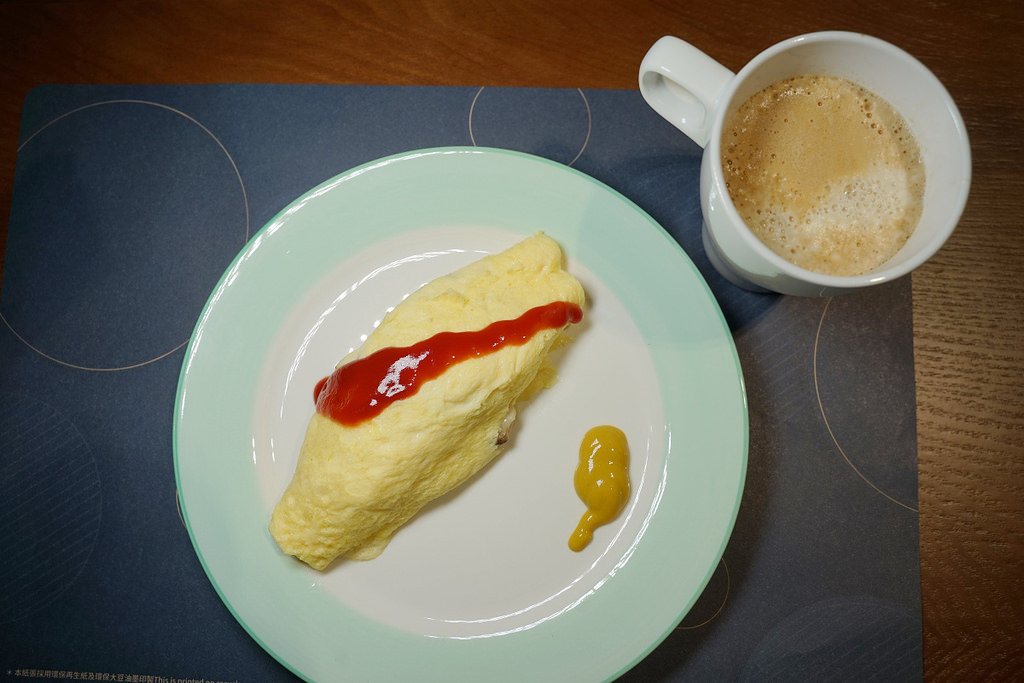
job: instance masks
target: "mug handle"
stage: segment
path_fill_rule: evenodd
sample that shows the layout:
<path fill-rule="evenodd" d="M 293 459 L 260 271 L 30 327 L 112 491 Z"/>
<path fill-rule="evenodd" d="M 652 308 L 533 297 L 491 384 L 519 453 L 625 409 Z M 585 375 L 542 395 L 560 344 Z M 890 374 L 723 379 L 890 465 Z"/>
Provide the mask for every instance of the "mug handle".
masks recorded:
<path fill-rule="evenodd" d="M 728 82 L 734 77 L 734 73 L 692 45 L 672 36 L 665 36 L 653 44 L 642 61 L 639 73 L 639 85 L 642 96 L 653 109 L 703 148 L 708 142 L 715 116 L 715 106 L 719 95 Z"/>

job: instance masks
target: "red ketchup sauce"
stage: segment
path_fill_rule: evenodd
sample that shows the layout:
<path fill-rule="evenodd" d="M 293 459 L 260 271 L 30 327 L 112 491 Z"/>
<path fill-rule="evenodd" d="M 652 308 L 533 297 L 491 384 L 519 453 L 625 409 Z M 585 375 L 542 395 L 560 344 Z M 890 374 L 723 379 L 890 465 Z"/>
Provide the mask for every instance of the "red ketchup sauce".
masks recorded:
<path fill-rule="evenodd" d="M 410 346 L 383 348 L 365 357 L 340 366 L 332 374 L 318 382 L 314 391 L 317 412 L 345 426 L 353 426 L 376 416 L 392 403 L 413 396 L 424 383 L 439 376 L 449 367 L 464 360 L 489 354 L 509 345 L 518 346 L 526 343 L 541 330 L 560 328 L 570 323 L 578 323 L 583 315 L 580 306 L 567 302 L 553 302 L 529 310 L 516 319 L 497 321 L 478 331 L 442 332 Z"/>

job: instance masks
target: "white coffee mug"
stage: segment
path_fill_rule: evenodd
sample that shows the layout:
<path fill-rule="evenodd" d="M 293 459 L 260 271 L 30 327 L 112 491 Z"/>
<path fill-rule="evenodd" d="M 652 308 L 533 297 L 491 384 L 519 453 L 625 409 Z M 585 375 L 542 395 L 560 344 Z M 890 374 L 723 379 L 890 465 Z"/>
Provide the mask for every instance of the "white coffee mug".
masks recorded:
<path fill-rule="evenodd" d="M 970 145 L 962 118 L 947 90 L 925 66 L 906 52 L 882 40 L 857 33 L 828 31 L 800 36 L 781 42 L 759 54 L 736 74 L 690 44 L 673 37 L 663 37 L 652 46 L 641 63 L 639 75 L 640 92 L 652 108 L 703 148 L 700 188 L 703 222 L 702 237 L 709 260 L 732 283 L 747 289 L 810 296 L 829 296 L 887 282 L 911 272 L 937 252 L 955 229 L 966 203 L 971 179 Z M 865 88 L 892 105 L 910 127 L 918 143 L 925 172 L 925 186 L 922 210 L 918 225 L 899 252 L 875 270 L 858 276 L 825 275 L 796 266 L 772 251 L 745 225 L 728 194 L 723 174 L 721 148 L 723 121 L 752 95 L 780 80 L 803 75 L 838 76 Z"/>

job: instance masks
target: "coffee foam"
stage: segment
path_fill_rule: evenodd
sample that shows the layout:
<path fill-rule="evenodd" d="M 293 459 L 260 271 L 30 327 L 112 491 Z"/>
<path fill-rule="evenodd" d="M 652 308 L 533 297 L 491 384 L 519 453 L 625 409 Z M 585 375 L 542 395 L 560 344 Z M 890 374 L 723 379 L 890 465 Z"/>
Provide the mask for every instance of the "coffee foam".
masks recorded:
<path fill-rule="evenodd" d="M 727 187 L 739 214 L 759 239 L 779 255 L 806 269 L 834 275 L 855 275 L 873 270 L 897 253 L 917 225 L 923 197 L 924 172 L 916 142 L 903 120 L 886 102 L 852 82 L 833 77 L 803 76 L 779 82 L 754 95 L 725 123 L 722 158 Z"/>

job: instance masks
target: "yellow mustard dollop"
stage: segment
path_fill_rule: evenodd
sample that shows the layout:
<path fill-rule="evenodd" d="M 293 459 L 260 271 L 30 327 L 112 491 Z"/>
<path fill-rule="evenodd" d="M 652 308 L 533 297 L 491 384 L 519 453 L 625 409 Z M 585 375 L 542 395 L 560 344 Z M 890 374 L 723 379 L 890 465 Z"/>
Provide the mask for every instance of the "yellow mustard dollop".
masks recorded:
<path fill-rule="evenodd" d="M 630 494 L 629 468 L 629 451 L 625 434 L 618 428 L 608 425 L 601 425 L 588 430 L 581 443 L 579 451 L 579 463 L 574 474 L 574 487 L 577 494 L 587 507 L 576 529 L 571 536 L 568 543 L 570 549 L 577 552 L 582 550 L 592 541 L 594 529 L 614 520 L 625 506 Z"/>

